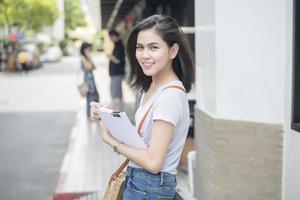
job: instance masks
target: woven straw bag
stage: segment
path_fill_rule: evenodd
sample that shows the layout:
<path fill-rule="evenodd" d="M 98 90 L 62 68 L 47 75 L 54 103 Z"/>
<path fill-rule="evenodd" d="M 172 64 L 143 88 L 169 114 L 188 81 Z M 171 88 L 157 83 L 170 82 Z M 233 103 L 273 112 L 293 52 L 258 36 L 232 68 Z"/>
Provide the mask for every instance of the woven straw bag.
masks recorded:
<path fill-rule="evenodd" d="M 126 159 L 118 169 L 110 178 L 109 182 L 106 188 L 103 200 L 122 200 L 123 198 L 123 194 L 124 186 L 126 178 L 126 174 L 127 166 L 129 162 L 129 159 Z M 140 131 L 150 109 L 152 108 L 153 104 L 152 104 L 144 115 L 139 125 L 138 129 L 138 133 L 140 136 Z M 164 89 L 171 88 L 175 88 L 185 91 L 182 87 L 178 86 L 169 86 Z"/>
<path fill-rule="evenodd" d="M 108 184 L 106 188 L 103 200 L 122 200 L 123 198 L 123 193 L 126 176 L 126 171 L 127 167 L 126 167 L 128 163 L 127 160 L 126 160 L 116 172 L 112 175 Z M 119 171 L 120 170 L 122 171 Z"/>

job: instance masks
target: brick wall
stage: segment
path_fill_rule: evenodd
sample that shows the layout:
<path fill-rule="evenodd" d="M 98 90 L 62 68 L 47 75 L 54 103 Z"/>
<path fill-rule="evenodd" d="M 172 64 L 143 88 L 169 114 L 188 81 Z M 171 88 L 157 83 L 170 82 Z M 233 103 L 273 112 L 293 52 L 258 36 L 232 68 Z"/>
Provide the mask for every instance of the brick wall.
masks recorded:
<path fill-rule="evenodd" d="M 195 192 L 197 200 L 280 200 L 282 191 L 282 164 L 283 136 L 282 125 L 227 120 L 215 119 L 199 109 L 195 108 L 195 143 L 196 153 Z"/>

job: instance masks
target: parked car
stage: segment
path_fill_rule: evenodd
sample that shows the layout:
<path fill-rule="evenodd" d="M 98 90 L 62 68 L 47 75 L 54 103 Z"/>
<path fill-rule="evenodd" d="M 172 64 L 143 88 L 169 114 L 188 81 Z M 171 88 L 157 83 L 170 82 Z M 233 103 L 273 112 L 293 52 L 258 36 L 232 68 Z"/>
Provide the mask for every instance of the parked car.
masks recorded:
<path fill-rule="evenodd" d="M 41 58 L 40 58 L 42 62 L 51 62 L 58 61 L 60 60 L 62 56 L 62 52 L 60 48 L 61 47 L 55 46 L 50 46 L 45 53 L 41 55 Z"/>

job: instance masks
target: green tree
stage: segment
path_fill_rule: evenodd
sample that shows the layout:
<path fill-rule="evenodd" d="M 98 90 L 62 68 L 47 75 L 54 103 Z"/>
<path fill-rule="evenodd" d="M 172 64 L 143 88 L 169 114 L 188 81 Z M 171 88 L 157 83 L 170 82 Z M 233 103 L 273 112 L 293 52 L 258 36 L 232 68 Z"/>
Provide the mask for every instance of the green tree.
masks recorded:
<path fill-rule="evenodd" d="M 52 25 L 58 16 L 58 9 L 55 0 L 0 0 L 0 25 L 4 25 L 10 27 L 13 25 L 15 25 L 24 31 L 31 30 L 36 32 L 41 30 L 45 25 Z"/>
<path fill-rule="evenodd" d="M 16 25 L 18 23 L 16 13 L 18 8 L 23 2 L 23 0 L 17 0 L 13 1 L 9 0 L 0 0 L 0 25 L 4 25 L 9 27 L 9 29 L 12 25 Z"/>
<path fill-rule="evenodd" d="M 85 14 L 80 8 L 80 0 L 64 0 L 65 26 L 65 32 L 67 32 L 74 29 L 79 26 L 84 26 L 86 25 L 85 18 Z"/>
<path fill-rule="evenodd" d="M 22 28 L 26 30 L 40 31 L 45 25 L 52 25 L 55 21 L 59 15 L 57 5 L 55 1 L 56 0 L 23 0 L 24 4 L 22 8 L 19 7 L 18 14 L 18 20 L 21 25 Z"/>

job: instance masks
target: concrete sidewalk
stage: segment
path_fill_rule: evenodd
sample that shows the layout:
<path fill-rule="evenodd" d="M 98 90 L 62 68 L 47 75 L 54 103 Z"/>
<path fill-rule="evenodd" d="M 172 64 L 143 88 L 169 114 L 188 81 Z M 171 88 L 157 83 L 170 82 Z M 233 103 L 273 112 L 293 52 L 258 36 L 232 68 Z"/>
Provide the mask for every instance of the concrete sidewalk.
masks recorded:
<path fill-rule="evenodd" d="M 94 194 L 94 199 L 101 199 L 103 190 L 109 177 L 113 172 L 125 158 L 114 153 L 109 146 L 103 143 L 100 134 L 100 130 L 98 124 L 89 122 L 86 120 L 85 111 L 85 102 L 83 101 L 76 117 L 76 122 L 71 132 L 68 148 L 64 158 L 55 190 L 54 197 L 55 200 L 64 199 L 73 199 L 90 194 Z"/>

